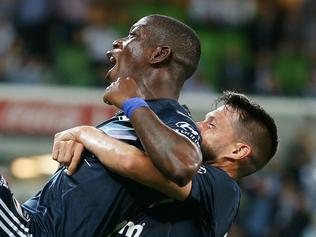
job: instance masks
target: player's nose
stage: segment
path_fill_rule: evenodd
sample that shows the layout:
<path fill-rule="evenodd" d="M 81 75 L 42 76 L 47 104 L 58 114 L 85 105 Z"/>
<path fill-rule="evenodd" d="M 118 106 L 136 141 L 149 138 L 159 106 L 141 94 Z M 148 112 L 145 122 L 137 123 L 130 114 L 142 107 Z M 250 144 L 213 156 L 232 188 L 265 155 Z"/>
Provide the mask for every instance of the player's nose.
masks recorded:
<path fill-rule="evenodd" d="M 114 49 L 117 48 L 121 48 L 123 43 L 123 40 L 122 39 L 119 39 L 115 40 L 112 44 L 112 45 Z"/>

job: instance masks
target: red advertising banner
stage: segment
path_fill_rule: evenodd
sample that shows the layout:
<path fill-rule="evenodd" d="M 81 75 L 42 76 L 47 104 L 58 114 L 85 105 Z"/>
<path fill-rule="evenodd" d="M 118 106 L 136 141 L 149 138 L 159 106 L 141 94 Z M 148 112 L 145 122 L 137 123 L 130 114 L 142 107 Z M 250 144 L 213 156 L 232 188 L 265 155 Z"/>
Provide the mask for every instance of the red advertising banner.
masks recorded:
<path fill-rule="evenodd" d="M 83 104 L 77 105 L 58 103 L 43 101 L 8 101 L 4 100 L 0 102 L 0 133 L 21 134 L 50 135 L 62 130 L 81 125 L 95 125 L 111 117 L 117 111 L 113 106 L 103 105 L 94 105 L 90 104 L 84 105 Z"/>

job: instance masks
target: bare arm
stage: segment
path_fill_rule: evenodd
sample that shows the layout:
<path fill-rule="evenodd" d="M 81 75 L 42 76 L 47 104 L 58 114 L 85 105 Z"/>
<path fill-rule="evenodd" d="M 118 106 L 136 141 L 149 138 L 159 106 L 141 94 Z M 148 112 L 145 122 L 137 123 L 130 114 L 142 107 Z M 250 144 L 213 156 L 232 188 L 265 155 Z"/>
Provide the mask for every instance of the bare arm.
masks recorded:
<path fill-rule="evenodd" d="M 158 117 L 148 108 L 141 107 L 134 111 L 130 119 L 135 130 L 142 143 L 145 150 L 155 166 L 161 173 L 180 186 L 185 186 L 196 172 L 202 160 L 202 157 L 200 149 L 186 137 L 179 134 L 162 123 Z M 110 103 L 120 108 L 122 107 L 123 102 L 130 98 L 137 97 L 141 97 L 141 95 L 137 88 L 136 82 L 130 78 L 120 78 L 109 87 L 106 89 L 105 99 Z"/>
<path fill-rule="evenodd" d="M 131 122 L 147 153 L 155 166 L 162 173 L 180 186 L 185 186 L 196 172 L 200 164 L 201 158 L 201 153 L 199 148 L 185 136 L 181 135 L 168 127 L 160 121 L 158 117 L 148 108 L 140 108 L 135 110 L 131 118 Z"/>
<path fill-rule="evenodd" d="M 56 134 L 53 149 L 53 157 L 60 162 L 67 164 L 70 164 L 68 168 L 69 172 L 73 173 L 79 163 L 83 146 L 97 156 L 102 163 L 104 165 L 114 172 L 157 190 L 177 200 L 183 200 L 189 195 L 191 188 L 191 181 L 183 187 L 181 187 L 169 180 L 157 170 L 145 153 L 135 147 L 112 138 L 95 128 L 88 126 L 81 126 Z"/>

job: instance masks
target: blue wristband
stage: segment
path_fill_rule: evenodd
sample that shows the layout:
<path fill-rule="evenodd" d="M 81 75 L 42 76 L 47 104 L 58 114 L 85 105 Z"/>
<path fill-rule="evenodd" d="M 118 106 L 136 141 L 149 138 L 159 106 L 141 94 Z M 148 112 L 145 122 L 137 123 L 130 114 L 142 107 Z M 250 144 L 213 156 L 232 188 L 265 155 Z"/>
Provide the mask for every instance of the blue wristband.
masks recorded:
<path fill-rule="evenodd" d="M 150 106 L 146 103 L 144 99 L 137 97 L 133 98 L 131 98 L 126 100 L 122 105 L 122 108 L 125 114 L 128 118 L 131 118 L 131 116 L 134 111 L 135 110 L 141 107 L 148 107 Z"/>

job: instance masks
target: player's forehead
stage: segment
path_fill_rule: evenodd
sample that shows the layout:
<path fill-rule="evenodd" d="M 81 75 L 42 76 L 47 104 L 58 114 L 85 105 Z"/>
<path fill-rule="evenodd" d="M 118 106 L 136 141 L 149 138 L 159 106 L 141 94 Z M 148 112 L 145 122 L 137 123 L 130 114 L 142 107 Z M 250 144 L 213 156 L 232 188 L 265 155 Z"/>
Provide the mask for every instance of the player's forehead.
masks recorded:
<path fill-rule="evenodd" d="M 147 27 L 149 24 L 150 18 L 148 17 L 143 17 L 131 26 L 130 31 L 138 29 L 141 29 Z"/>
<path fill-rule="evenodd" d="M 223 116 L 224 112 L 225 113 L 224 109 L 225 111 L 225 107 L 223 106 L 221 106 L 211 111 L 206 114 L 205 119 L 213 118 L 217 118 Z"/>
<path fill-rule="evenodd" d="M 235 118 L 236 116 L 236 111 L 231 107 L 227 105 L 223 105 L 207 113 L 205 117 L 206 120 L 212 119 L 221 120 L 231 120 Z"/>

